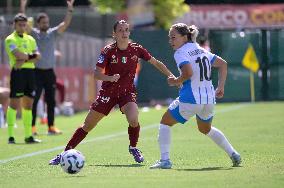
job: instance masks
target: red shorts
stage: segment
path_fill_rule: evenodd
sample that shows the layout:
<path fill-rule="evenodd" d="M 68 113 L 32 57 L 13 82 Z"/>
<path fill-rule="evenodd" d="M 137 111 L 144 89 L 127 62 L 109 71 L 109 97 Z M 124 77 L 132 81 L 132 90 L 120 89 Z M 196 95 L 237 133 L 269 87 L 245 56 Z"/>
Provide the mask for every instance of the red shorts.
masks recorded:
<path fill-rule="evenodd" d="M 118 104 L 119 106 L 119 108 L 121 108 L 126 104 L 129 102 L 135 102 L 136 104 L 137 92 L 134 90 L 133 92 L 129 92 L 122 94 L 118 95 L 114 95 L 104 91 L 100 91 L 100 93 L 95 102 L 93 103 L 92 104 L 90 108 L 94 110 L 107 116 L 113 107 Z"/>

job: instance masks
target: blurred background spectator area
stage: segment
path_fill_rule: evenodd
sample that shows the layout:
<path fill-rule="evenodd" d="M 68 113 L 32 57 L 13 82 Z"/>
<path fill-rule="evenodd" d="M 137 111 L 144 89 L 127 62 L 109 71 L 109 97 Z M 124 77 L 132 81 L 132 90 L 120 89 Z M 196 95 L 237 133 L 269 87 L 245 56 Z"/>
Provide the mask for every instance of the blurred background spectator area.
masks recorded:
<path fill-rule="evenodd" d="M 207 38 L 212 52 L 225 58 L 229 62 L 228 78 L 225 90 L 225 97 L 220 102 L 233 101 L 250 101 L 249 71 L 242 66 L 242 60 L 249 44 L 253 44 L 260 66 L 259 72 L 254 73 L 256 98 L 257 101 L 270 100 L 284 100 L 284 73 L 284 16 L 284 4 L 279 1 L 217 1 L 198 1 L 172 1 L 144 0 L 138 1 L 132 0 L 124 1 L 76 0 L 72 22 L 68 31 L 57 40 L 56 48 L 61 52 L 62 56 L 59 61 L 56 68 L 57 76 L 64 81 L 66 88 L 66 100 L 73 102 L 76 110 L 87 109 L 89 105 L 95 98 L 98 89 L 92 75 L 99 54 L 102 47 L 111 41 L 113 23 L 118 19 L 126 19 L 132 26 L 131 40 L 138 42 L 144 46 L 156 57 L 163 61 L 173 72 L 177 74 L 173 56 L 173 52 L 168 44 L 168 25 L 178 22 L 183 22 L 189 25 L 195 24 L 200 30 L 200 38 Z M 144 61 L 139 77 L 138 90 L 139 95 L 138 99 L 140 103 L 148 103 L 153 100 L 166 100 L 177 95 L 177 89 L 168 87 L 165 78 Z M 8 59 L 4 47 L 4 39 L 12 30 L 12 19 L 19 10 L 19 0 L 1 0 L 0 5 L 0 86 L 9 87 L 9 72 Z M 30 0 L 28 4 L 27 15 L 35 18 L 38 12 L 46 12 L 50 17 L 52 27 L 62 21 L 66 12 L 66 0 Z M 169 3 L 182 3 L 182 14 L 169 16 L 164 14 L 171 11 L 166 5 L 177 6 Z M 212 76 L 216 84 L 216 71 Z M 115 4 L 108 7 L 108 3 Z"/>

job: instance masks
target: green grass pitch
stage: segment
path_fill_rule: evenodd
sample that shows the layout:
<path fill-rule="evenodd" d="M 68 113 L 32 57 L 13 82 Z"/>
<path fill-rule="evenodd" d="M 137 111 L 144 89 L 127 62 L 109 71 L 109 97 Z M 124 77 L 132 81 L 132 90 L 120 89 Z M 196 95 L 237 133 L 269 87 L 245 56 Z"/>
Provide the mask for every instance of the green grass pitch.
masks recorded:
<path fill-rule="evenodd" d="M 128 152 L 128 146 L 127 123 L 125 117 L 118 111 L 114 111 L 99 124 L 93 131 L 88 134 L 83 143 L 76 148 L 86 156 L 86 164 L 80 173 L 73 175 L 65 174 L 59 166 L 49 166 L 48 161 L 62 150 L 74 131 L 83 121 L 86 113 L 81 113 L 71 117 L 56 117 L 56 124 L 64 133 L 59 136 L 46 136 L 47 127 L 43 125 L 38 125 L 39 138 L 44 142 L 33 146 L 24 144 L 22 121 L 17 121 L 18 127 L 15 131 L 17 145 L 7 145 L 7 129 L 0 129 L 0 188 L 20 187 L 25 188 L 42 187 L 62 188 L 79 187 L 106 188 L 110 187 L 117 188 L 133 187 L 138 188 L 152 188 L 159 187 L 163 188 L 208 187 L 270 187 L 284 187 L 284 102 L 268 102 L 266 103 L 238 103 L 218 104 L 215 109 L 216 113 L 213 122 L 214 126 L 222 130 L 235 148 L 241 153 L 243 160 L 242 167 L 232 168 L 230 158 L 207 137 L 198 132 L 194 118 L 184 125 L 176 125 L 172 130 L 172 136 L 171 159 L 173 163 L 173 170 L 150 170 L 149 166 L 159 159 L 159 153 L 157 141 L 158 125 L 160 119 L 166 108 L 159 110 L 151 109 L 147 112 L 140 111 L 140 121 L 142 128 L 138 145 L 145 158 L 145 162 L 140 165 L 135 163 L 132 157 Z"/>

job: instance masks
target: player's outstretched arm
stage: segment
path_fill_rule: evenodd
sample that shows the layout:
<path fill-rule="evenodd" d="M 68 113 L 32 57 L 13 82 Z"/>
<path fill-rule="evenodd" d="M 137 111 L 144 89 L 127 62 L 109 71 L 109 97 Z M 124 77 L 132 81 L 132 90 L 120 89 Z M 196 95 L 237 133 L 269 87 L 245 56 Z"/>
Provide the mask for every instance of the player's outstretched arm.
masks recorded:
<path fill-rule="evenodd" d="M 61 33 L 65 32 L 66 28 L 67 29 L 71 22 L 72 18 L 72 14 L 74 9 L 73 5 L 75 0 L 67 0 L 67 11 L 64 21 L 59 24 L 58 27 L 58 32 Z"/>
<path fill-rule="evenodd" d="M 178 86 L 182 85 L 184 81 L 188 80 L 193 75 L 193 71 L 191 66 L 190 64 L 186 64 L 181 67 L 181 75 L 178 77 L 177 78 L 173 77 L 169 77 L 168 80 L 168 84 L 171 86 Z"/>
<path fill-rule="evenodd" d="M 222 58 L 217 56 L 217 57 L 214 63 L 213 62 L 213 67 L 219 68 L 218 69 L 218 84 L 215 94 L 216 92 L 216 97 L 218 98 L 222 98 L 224 95 L 224 89 L 225 83 L 227 76 L 227 62 L 223 59 Z"/>
<path fill-rule="evenodd" d="M 161 72 L 168 77 L 173 76 L 173 75 L 169 69 L 161 62 L 153 57 L 150 57 L 152 58 L 148 61 L 153 65 Z"/>

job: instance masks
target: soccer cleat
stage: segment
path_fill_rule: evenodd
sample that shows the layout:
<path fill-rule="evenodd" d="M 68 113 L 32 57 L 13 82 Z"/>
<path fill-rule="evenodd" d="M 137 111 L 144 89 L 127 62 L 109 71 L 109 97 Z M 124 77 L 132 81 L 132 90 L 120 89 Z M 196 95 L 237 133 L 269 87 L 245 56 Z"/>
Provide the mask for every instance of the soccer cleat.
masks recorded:
<path fill-rule="evenodd" d="M 48 129 L 48 135 L 55 135 L 62 134 L 62 131 L 57 128 L 54 126 L 50 126 Z"/>
<path fill-rule="evenodd" d="M 142 163 L 144 160 L 144 158 L 141 151 L 139 149 L 135 148 L 130 148 L 130 145 L 129 148 L 129 153 L 133 155 L 134 159 L 137 163 Z"/>
<path fill-rule="evenodd" d="M 41 143 L 41 140 L 37 139 L 32 136 L 31 136 L 27 138 L 25 138 L 25 142 L 26 144 L 30 144 Z"/>
<path fill-rule="evenodd" d="M 156 163 L 154 165 L 150 166 L 150 169 L 171 169 L 172 165 L 172 163 L 169 159 L 167 160 L 160 160 L 156 161 Z"/>
<path fill-rule="evenodd" d="M 37 131 L 35 126 L 32 126 L 32 133 L 34 136 L 38 135 Z"/>
<path fill-rule="evenodd" d="M 230 158 L 231 158 L 233 165 L 233 167 L 237 167 L 240 166 L 241 162 L 242 162 L 240 154 L 233 152 Z"/>
<path fill-rule="evenodd" d="M 8 144 L 15 144 L 15 140 L 14 137 L 9 137 L 8 140 Z"/>
<path fill-rule="evenodd" d="M 61 154 L 58 155 L 54 157 L 54 158 L 49 161 L 49 165 L 59 165 L 60 164 L 61 156 L 62 158 Z"/>

